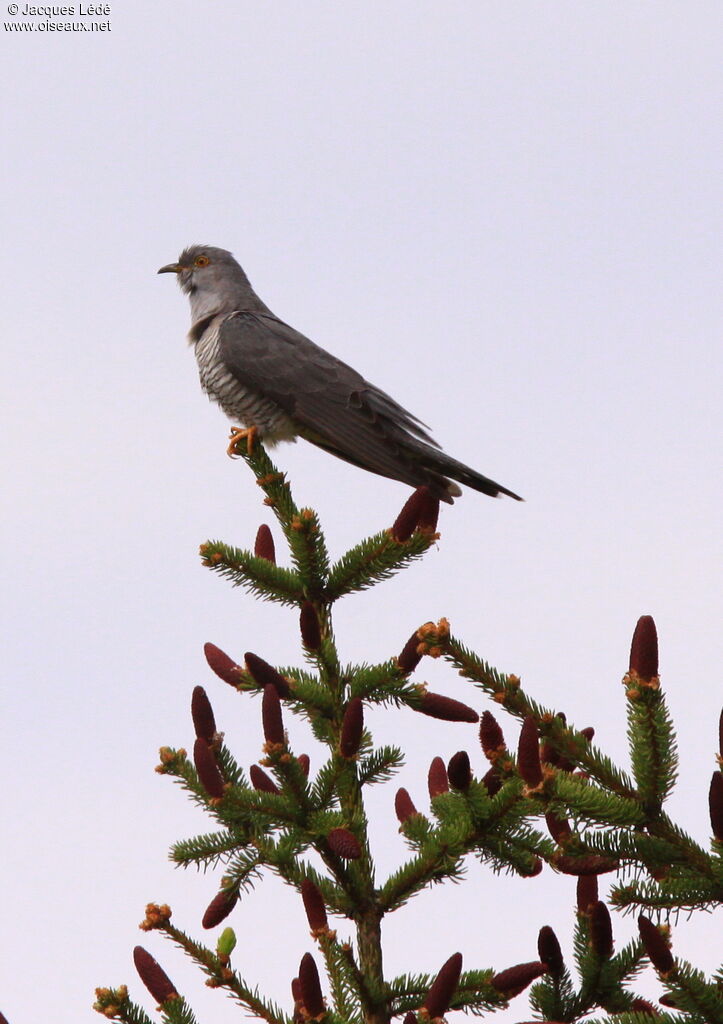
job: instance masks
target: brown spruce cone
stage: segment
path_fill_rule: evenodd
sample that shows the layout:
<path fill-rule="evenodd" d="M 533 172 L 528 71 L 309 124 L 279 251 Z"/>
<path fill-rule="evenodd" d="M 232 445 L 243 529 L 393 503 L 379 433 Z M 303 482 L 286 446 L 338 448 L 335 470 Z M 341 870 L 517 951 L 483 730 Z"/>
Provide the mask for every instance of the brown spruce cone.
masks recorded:
<path fill-rule="evenodd" d="M 489 769 L 483 777 L 482 781 L 490 797 L 494 797 L 502 787 L 502 780 L 496 767 L 493 767 Z"/>
<path fill-rule="evenodd" d="M 546 963 L 535 961 L 516 965 L 500 972 L 492 977 L 491 983 L 494 988 L 509 1000 L 520 993 L 534 980 L 547 972 Z"/>
<path fill-rule="evenodd" d="M 561 854 L 555 854 L 552 863 L 560 872 L 574 876 L 589 875 L 598 875 L 617 870 L 619 862 L 603 855 L 587 854 L 576 856 Z"/>
<path fill-rule="evenodd" d="M 479 719 L 478 714 L 469 706 L 446 696 L 428 691 L 421 694 L 420 706 L 416 709 L 427 716 L 446 721 L 476 723 Z"/>
<path fill-rule="evenodd" d="M 307 1016 L 312 1018 L 319 1017 L 324 1014 L 325 1008 L 318 971 L 312 954 L 306 953 L 302 958 L 300 965 L 298 978 L 302 1003 Z"/>
<path fill-rule="evenodd" d="M 397 659 L 399 667 L 404 674 L 408 675 L 417 667 L 423 655 L 417 650 L 421 643 L 416 630 L 406 643 Z"/>
<path fill-rule="evenodd" d="M 413 803 L 407 790 L 402 787 L 397 792 L 395 798 L 395 812 L 399 821 L 403 824 L 408 818 L 419 813 Z"/>
<path fill-rule="evenodd" d="M 221 889 L 208 906 L 202 918 L 202 927 L 205 929 L 211 929 L 223 921 L 233 910 L 238 900 L 238 891 L 226 889 Z"/>
<path fill-rule="evenodd" d="M 501 728 L 493 714 L 486 710 L 481 716 L 479 733 L 480 741 L 483 751 L 488 760 L 495 761 L 500 754 L 506 750 L 504 738 Z"/>
<path fill-rule="evenodd" d="M 322 642 L 320 622 L 315 606 L 311 601 L 307 600 L 302 603 L 300 614 L 300 630 L 303 644 L 309 650 L 314 651 L 318 651 Z"/>
<path fill-rule="evenodd" d="M 314 934 L 327 930 L 328 924 L 324 899 L 319 889 L 311 879 L 305 878 L 301 884 L 301 894 L 309 925 Z"/>
<path fill-rule="evenodd" d="M 251 652 L 247 652 L 244 656 L 247 670 L 257 684 L 264 687 L 269 684 L 275 687 L 280 698 L 287 698 L 290 694 L 289 682 L 282 676 L 268 662 Z"/>
<path fill-rule="evenodd" d="M 639 934 L 647 955 L 654 967 L 662 974 L 666 975 L 674 970 L 675 964 L 674 959 L 665 937 L 648 917 L 640 915 L 638 919 Z"/>
<path fill-rule="evenodd" d="M 559 942 L 555 933 L 550 926 L 543 926 L 538 935 L 538 954 L 541 962 L 545 963 L 549 973 L 556 975 L 562 972 L 564 964 L 561 948 Z"/>
<path fill-rule="evenodd" d="M 262 524 L 259 528 L 256 535 L 254 549 L 254 553 L 256 557 L 264 559 L 276 565 L 275 547 L 273 537 L 270 529 L 266 524 Z"/>
<path fill-rule="evenodd" d="M 713 773 L 709 789 L 709 808 L 711 825 L 714 836 L 719 841 L 723 841 L 723 776 L 719 770 Z"/>
<path fill-rule="evenodd" d="M 307 754 L 301 753 L 303 754 L 298 755 L 297 760 L 302 771 L 304 775 L 308 778 L 310 769 L 310 760 Z"/>
<path fill-rule="evenodd" d="M 202 738 L 197 738 L 194 744 L 194 762 L 199 780 L 210 797 L 219 799 L 224 793 L 224 781 L 214 755 L 206 740 Z"/>
<path fill-rule="evenodd" d="M 173 984 L 153 956 L 140 946 L 136 946 L 133 951 L 134 964 L 141 980 L 157 1003 L 162 1005 L 168 1000 L 178 998 L 178 994 Z"/>
<path fill-rule="evenodd" d="M 633 635 L 630 654 L 629 671 L 644 681 L 649 681 L 658 675 L 658 641 L 656 628 L 653 618 L 647 614 L 639 618 Z"/>
<path fill-rule="evenodd" d="M 580 914 L 589 914 L 592 906 L 598 902 L 598 886 L 597 876 L 596 874 L 578 876 L 576 891 L 577 901 L 577 909 Z"/>
<path fill-rule="evenodd" d="M 430 493 L 426 486 L 421 486 L 414 491 L 402 508 L 391 529 L 391 535 L 397 542 L 402 543 L 410 539 L 414 532 L 418 529 L 435 530 L 439 508 L 439 502 Z"/>
<path fill-rule="evenodd" d="M 660 1016 L 659 1012 L 651 1003 L 644 999 L 640 998 L 635 998 L 631 1003 L 630 1009 L 634 1012 L 645 1014 L 654 1017 Z"/>
<path fill-rule="evenodd" d="M 459 751 L 450 758 L 447 768 L 447 773 L 449 781 L 454 789 L 464 792 L 468 790 L 472 781 L 472 775 L 470 761 L 469 757 L 466 751 Z"/>
<path fill-rule="evenodd" d="M 459 984 L 463 960 L 462 954 L 458 952 L 452 955 L 444 964 L 438 973 L 427 994 L 423 1005 L 431 1019 L 441 1018 L 448 1010 Z"/>
<path fill-rule="evenodd" d="M 204 645 L 204 654 L 211 670 L 225 682 L 232 686 L 237 687 L 241 681 L 243 672 L 242 668 L 237 664 L 217 646 L 209 642 Z"/>
<path fill-rule="evenodd" d="M 364 724 L 364 713 L 362 700 L 355 696 L 348 703 L 343 717 L 340 743 L 340 752 L 343 757 L 349 759 L 354 758 L 358 752 L 362 737 Z"/>
<path fill-rule="evenodd" d="M 281 704 L 277 688 L 271 684 L 267 684 L 264 688 L 262 703 L 262 722 L 265 740 L 269 744 L 285 746 L 285 739 Z"/>
<path fill-rule="evenodd" d="M 608 959 L 612 956 L 614 947 L 611 916 L 606 905 L 603 901 L 598 900 L 590 909 L 590 937 L 593 950 L 600 959 Z"/>
<path fill-rule="evenodd" d="M 437 756 L 431 762 L 428 774 L 428 787 L 429 795 L 431 799 L 449 791 L 449 785 L 446 768 L 441 757 Z"/>
<path fill-rule="evenodd" d="M 550 834 L 554 841 L 559 845 L 563 845 L 568 838 L 572 835 L 572 830 L 568 820 L 550 811 L 545 814 L 545 820 Z"/>
<path fill-rule="evenodd" d="M 521 776 L 529 788 L 533 789 L 541 784 L 543 777 L 540 756 L 538 727 L 535 720 L 532 716 L 528 716 L 524 719 L 519 738 L 518 749 L 518 769 Z"/>
<path fill-rule="evenodd" d="M 361 847 L 358 840 L 350 830 L 342 827 L 331 829 L 327 837 L 327 842 L 330 850 L 342 859 L 351 860 L 360 858 L 362 853 Z"/>
<path fill-rule="evenodd" d="M 275 783 L 261 767 L 255 764 L 251 764 L 249 771 L 249 775 L 253 788 L 258 791 L 278 795 L 280 791 Z"/>
<path fill-rule="evenodd" d="M 205 690 L 202 686 L 196 686 L 192 692 L 191 711 L 196 736 L 205 740 L 210 744 L 216 733 L 216 725 L 213 710 Z"/>

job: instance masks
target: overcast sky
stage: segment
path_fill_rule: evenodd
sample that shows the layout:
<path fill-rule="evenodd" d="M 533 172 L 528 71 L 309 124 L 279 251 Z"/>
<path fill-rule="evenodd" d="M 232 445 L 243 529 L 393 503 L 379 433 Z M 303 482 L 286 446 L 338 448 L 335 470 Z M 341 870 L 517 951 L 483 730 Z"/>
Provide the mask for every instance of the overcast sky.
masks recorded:
<path fill-rule="evenodd" d="M 424 420 L 447 451 L 526 497 L 525 505 L 468 492 L 442 515 L 439 547 L 401 577 L 340 604 L 335 625 L 344 662 L 393 656 L 418 624 L 447 615 L 456 634 L 499 669 L 519 674 L 534 698 L 595 729 L 602 748 L 625 760 L 622 677 L 637 616 L 654 614 L 661 638 L 661 672 L 681 743 L 680 786 L 670 808 L 703 844 L 708 842 L 707 794 L 720 713 L 720 429 L 722 15 L 720 2 L 561 2 L 213 3 L 126 0 L 112 7 L 109 32 L 39 32 L 5 7 L 36 31 L 2 31 L 4 178 L 2 219 L 4 570 L 0 907 L 0 1007 L 11 1022 L 91 1023 L 93 988 L 125 982 L 149 1011 L 153 1005 L 131 967 L 131 948 L 143 940 L 207 1023 L 229 1024 L 243 1016 L 169 945 L 136 930 L 147 900 L 171 903 L 176 924 L 201 937 L 200 918 L 221 876 L 175 871 L 165 858 L 171 841 L 212 827 L 175 786 L 152 772 L 160 744 L 191 746 L 191 688 L 205 684 L 231 748 L 246 766 L 261 755 L 260 705 L 229 690 L 206 669 L 201 646 L 209 639 L 239 658 L 247 648 L 278 664 L 301 662 L 295 613 L 253 601 L 200 567 L 196 547 L 209 536 L 247 547 L 267 514 L 248 469 L 225 456 L 227 422 L 200 391 L 193 354 L 185 343 L 189 308 L 171 278 L 154 273 L 193 241 L 229 247 L 271 309 L 389 392 Z M 500 880 L 474 862 L 464 886 L 423 894 L 387 923 L 387 972 L 434 971 L 456 949 L 468 967 L 503 967 L 536 957 L 537 930 L 552 923 L 570 960 L 574 882 L 546 871 L 538 880 Z M 276 450 L 300 503 L 318 509 L 335 557 L 359 538 L 390 524 L 409 492 L 299 443 Z M 271 878 L 234 912 L 240 971 L 286 1007 L 300 956 L 312 946 L 300 901 Z M 405 743 L 409 760 L 398 780 L 374 793 L 375 847 L 382 874 L 406 857 L 392 808 L 398 784 L 424 808 L 430 758 L 466 748 L 484 772 L 474 729 L 391 711 L 367 716 L 376 737 Z M 718 966 L 720 918 L 678 922 L 674 948 L 709 971 Z M 490 703 L 446 666 L 434 662 L 418 677 L 483 711 Z M 293 744 L 321 760 L 303 727 L 288 723 Z M 526 1018 L 524 995 L 495 1021 Z M 619 945 L 633 925 L 614 916 Z M 501 720 L 511 745 L 518 730 Z"/>

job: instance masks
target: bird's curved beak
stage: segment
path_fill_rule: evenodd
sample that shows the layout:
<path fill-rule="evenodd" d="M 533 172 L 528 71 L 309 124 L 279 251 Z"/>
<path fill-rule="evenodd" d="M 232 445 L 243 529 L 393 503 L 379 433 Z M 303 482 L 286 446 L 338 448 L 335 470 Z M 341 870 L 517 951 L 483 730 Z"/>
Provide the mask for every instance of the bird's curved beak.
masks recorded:
<path fill-rule="evenodd" d="M 183 269 L 179 263 L 173 263 L 164 266 L 160 268 L 157 272 L 158 274 L 165 273 L 174 273 L 178 274 Z"/>

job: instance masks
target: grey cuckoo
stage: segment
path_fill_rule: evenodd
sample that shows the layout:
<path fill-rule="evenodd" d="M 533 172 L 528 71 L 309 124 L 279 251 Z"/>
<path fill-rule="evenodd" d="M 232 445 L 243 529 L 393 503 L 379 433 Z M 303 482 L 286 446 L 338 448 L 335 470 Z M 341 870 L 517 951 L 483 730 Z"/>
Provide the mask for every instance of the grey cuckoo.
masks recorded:
<path fill-rule="evenodd" d="M 157 273 L 175 273 L 182 290 L 190 297 L 192 326 L 188 338 L 194 347 L 203 390 L 220 405 L 232 421 L 239 421 L 245 429 L 232 429 L 229 455 L 244 436 L 250 446 L 257 436 L 268 445 L 301 437 L 356 466 L 415 487 L 426 485 L 435 496 L 449 503 L 462 492 L 453 480 L 494 497 L 502 493 L 521 501 L 518 495 L 443 453 L 422 422 L 340 360 L 276 317 L 254 292 L 243 269 L 227 250 L 198 244 L 185 250 L 177 262 L 163 267 Z"/>

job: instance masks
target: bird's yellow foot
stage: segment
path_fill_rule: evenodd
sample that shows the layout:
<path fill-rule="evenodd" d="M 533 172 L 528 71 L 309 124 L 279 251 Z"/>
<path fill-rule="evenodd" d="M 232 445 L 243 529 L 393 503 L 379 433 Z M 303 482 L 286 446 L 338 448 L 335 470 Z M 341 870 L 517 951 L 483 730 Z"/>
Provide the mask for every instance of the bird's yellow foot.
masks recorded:
<path fill-rule="evenodd" d="M 232 427 L 229 437 L 229 444 L 227 448 L 227 455 L 232 458 L 237 457 L 241 454 L 238 450 L 238 445 L 242 440 L 246 440 L 246 451 L 249 455 L 252 453 L 255 442 L 258 436 L 258 429 L 255 425 L 249 428 L 244 428 Z"/>

